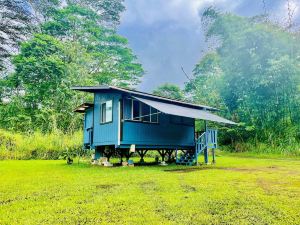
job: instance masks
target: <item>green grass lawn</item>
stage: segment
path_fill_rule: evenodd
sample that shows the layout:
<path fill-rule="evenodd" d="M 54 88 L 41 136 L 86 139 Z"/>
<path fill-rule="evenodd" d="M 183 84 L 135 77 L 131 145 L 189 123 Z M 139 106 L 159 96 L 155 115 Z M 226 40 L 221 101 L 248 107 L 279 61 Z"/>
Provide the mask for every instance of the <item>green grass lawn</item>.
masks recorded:
<path fill-rule="evenodd" d="M 172 165 L 166 167 L 154 166 L 119 167 L 109 168 L 94 166 L 85 163 L 66 165 L 65 161 L 0 161 L 0 224 L 125 224 L 268 224 L 300 224 L 300 160 L 240 158 L 226 155 L 217 158 L 217 165 L 213 165 L 194 167 L 187 167 Z"/>

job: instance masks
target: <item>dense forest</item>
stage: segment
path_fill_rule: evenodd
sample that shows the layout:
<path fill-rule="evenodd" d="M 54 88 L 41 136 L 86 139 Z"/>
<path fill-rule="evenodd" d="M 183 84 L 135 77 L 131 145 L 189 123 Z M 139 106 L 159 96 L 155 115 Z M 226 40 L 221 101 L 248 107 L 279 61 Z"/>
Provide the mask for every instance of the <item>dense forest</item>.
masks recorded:
<path fill-rule="evenodd" d="M 130 86 L 135 85 L 143 74 L 142 66 L 136 61 L 136 57 L 128 46 L 127 39 L 116 33 L 116 28 L 119 23 L 120 14 L 124 9 L 123 2 L 118 0 L 104 0 L 102 1 L 67 1 L 67 5 L 62 6 L 63 2 L 53 1 L 39 1 L 31 3 L 25 0 L 21 6 L 19 1 L 6 1 L 2 3 L 7 7 L 6 16 L 13 25 L 6 23 L 5 31 L 9 35 L 11 40 L 16 40 L 17 43 L 7 43 L 6 45 L 17 45 L 18 54 L 12 54 L 8 52 L 2 54 L 2 78 L 0 86 L 0 95 L 2 99 L 0 126 L 5 129 L 26 132 L 32 132 L 36 130 L 47 132 L 58 130 L 69 133 L 78 130 L 81 124 L 80 117 L 75 115 L 72 111 L 74 107 L 89 97 L 70 90 L 71 85 L 86 85 L 109 84 L 120 86 Z M 8 72 L 9 61 L 13 67 L 13 72 Z M 22 41 L 17 41 L 23 37 Z"/>
<path fill-rule="evenodd" d="M 211 105 L 220 109 L 222 114 L 239 123 L 238 127 L 219 127 L 222 131 L 222 144 L 229 145 L 231 150 L 238 151 L 249 151 L 291 154 L 299 154 L 300 130 L 300 41 L 299 32 L 271 22 L 265 15 L 252 18 L 247 18 L 227 13 L 223 13 L 213 8 L 209 8 L 201 15 L 207 44 L 210 48 L 193 69 L 193 75 L 185 85 L 184 91 L 169 83 L 155 89 L 156 94 L 192 101 L 196 103 Z"/>
<path fill-rule="evenodd" d="M 120 15 L 125 9 L 123 0 L 105 0 L 61 1 L 57 0 L 27 1 L 0 0 L 1 9 L 0 36 L 0 158 L 10 157 L 23 158 L 39 157 L 44 158 L 56 158 L 59 154 L 52 154 L 59 149 L 81 148 L 80 132 L 82 124 L 81 115 L 74 114 L 73 108 L 82 102 L 91 100 L 91 96 L 69 90 L 72 85 L 93 85 L 106 84 L 132 88 L 136 87 L 144 73 L 142 66 L 133 52 L 129 47 L 127 39 L 116 33 L 120 20 Z M 300 37 L 297 31 L 274 24 L 264 16 L 249 18 L 221 12 L 213 8 L 207 8 L 201 16 L 208 49 L 195 67 L 183 90 L 173 84 L 165 84 L 157 88 L 153 93 L 159 95 L 217 107 L 223 115 L 239 123 L 237 127 L 220 127 L 222 144 L 232 151 L 253 151 L 289 154 L 300 154 L 300 57 Z M 201 121 L 196 124 L 201 127 Z"/>

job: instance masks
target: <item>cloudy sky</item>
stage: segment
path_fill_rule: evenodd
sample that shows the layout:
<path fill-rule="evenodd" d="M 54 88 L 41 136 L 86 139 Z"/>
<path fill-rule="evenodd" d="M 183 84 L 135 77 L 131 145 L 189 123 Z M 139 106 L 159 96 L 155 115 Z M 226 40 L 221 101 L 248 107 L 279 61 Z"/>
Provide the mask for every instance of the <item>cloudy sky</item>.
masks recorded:
<path fill-rule="evenodd" d="M 125 0 L 126 10 L 122 15 L 121 24 L 119 28 L 119 33 L 128 38 L 130 46 L 138 57 L 146 72 L 138 89 L 145 91 L 150 91 L 162 83 L 172 83 L 180 85 L 182 87 L 187 80 L 181 69 L 182 65 L 188 74 L 191 74 L 195 64 L 198 62 L 206 46 L 204 41 L 200 18 L 201 12 L 207 7 L 214 6 L 223 11 L 232 12 L 244 16 L 254 16 L 264 13 L 263 0 Z M 287 0 L 265 0 L 266 9 L 273 20 L 284 22 L 287 17 Z M 299 10 L 300 0 L 290 0 L 295 13 L 294 17 L 296 21 L 300 19 Z"/>

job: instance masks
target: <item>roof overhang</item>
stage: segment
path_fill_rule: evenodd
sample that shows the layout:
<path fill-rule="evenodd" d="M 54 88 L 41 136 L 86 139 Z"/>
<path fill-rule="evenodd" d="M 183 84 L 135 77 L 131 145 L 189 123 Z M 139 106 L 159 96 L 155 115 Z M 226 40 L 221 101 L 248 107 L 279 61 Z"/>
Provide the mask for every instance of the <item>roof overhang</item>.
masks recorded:
<path fill-rule="evenodd" d="M 74 110 L 74 112 L 83 113 L 88 109 L 94 107 L 94 104 L 90 103 L 84 103 L 80 105 Z"/>
<path fill-rule="evenodd" d="M 144 98 L 151 99 L 151 100 L 164 102 L 177 105 L 185 106 L 193 108 L 201 109 L 205 109 L 209 111 L 218 111 L 218 109 L 213 107 L 185 102 L 180 100 L 172 99 L 151 94 L 139 91 L 123 88 L 112 86 L 102 85 L 100 86 L 85 86 L 73 87 L 70 89 L 74 90 L 87 92 L 92 93 L 112 90 L 129 94 L 134 97 L 134 96 Z"/>
<path fill-rule="evenodd" d="M 147 99 L 138 97 L 133 97 L 139 101 L 144 103 L 158 110 L 163 113 L 173 115 L 191 118 L 204 120 L 234 125 L 237 124 L 234 122 L 214 114 L 205 110 L 192 108 L 191 107 L 183 106 L 176 105 L 163 102 L 160 102 Z"/>

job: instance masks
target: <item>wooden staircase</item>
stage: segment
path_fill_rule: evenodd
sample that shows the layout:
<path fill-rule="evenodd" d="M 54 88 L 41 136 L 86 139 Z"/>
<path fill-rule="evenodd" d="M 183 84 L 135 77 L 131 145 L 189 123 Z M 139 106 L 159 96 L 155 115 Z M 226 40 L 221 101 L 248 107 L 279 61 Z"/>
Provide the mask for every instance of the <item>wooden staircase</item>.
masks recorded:
<path fill-rule="evenodd" d="M 198 158 L 199 156 L 203 151 L 204 157 L 204 161 L 207 165 L 208 161 L 208 149 L 213 149 L 217 148 L 217 130 L 213 129 L 207 129 L 206 132 L 202 133 L 195 141 L 195 150 L 188 150 L 184 151 L 182 155 L 178 158 L 178 152 L 176 149 L 176 164 L 183 165 L 191 166 L 196 164 L 197 166 L 198 162 Z"/>

